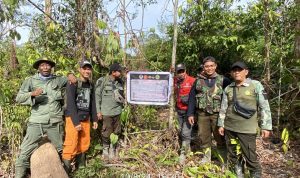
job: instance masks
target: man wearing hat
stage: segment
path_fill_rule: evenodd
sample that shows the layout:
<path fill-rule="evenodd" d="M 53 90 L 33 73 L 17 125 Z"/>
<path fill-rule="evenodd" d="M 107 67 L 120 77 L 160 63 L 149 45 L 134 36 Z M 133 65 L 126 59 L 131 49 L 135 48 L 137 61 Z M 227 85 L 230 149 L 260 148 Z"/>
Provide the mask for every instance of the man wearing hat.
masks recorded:
<path fill-rule="evenodd" d="M 250 178 L 260 178 L 262 170 L 259 161 L 257 160 L 256 147 L 256 136 L 258 124 L 257 112 L 259 107 L 261 122 L 261 134 L 262 138 L 268 138 L 271 133 L 272 127 L 272 122 L 270 109 L 265 90 L 260 82 L 246 77 L 248 74 L 248 69 L 244 62 L 238 61 L 231 66 L 231 75 L 234 80 L 235 81 L 225 88 L 218 120 L 219 132 L 221 135 L 225 135 L 226 143 L 228 151 L 228 165 L 231 170 L 237 174 L 237 177 L 243 177 L 242 166 L 241 161 L 245 161 L 247 167 L 250 173 Z M 236 153 L 236 143 L 232 142 L 233 139 L 237 140 L 240 145 L 243 157 L 238 157 Z"/>
<path fill-rule="evenodd" d="M 21 145 L 20 153 L 16 161 L 15 170 L 15 178 L 22 178 L 26 176 L 27 170 L 30 166 L 30 156 L 38 146 L 43 137 L 47 137 L 56 148 L 59 153 L 62 151 L 63 135 L 64 131 L 63 126 L 63 114 L 62 103 L 63 99 L 62 90 L 67 84 L 67 78 L 62 76 L 57 76 L 51 73 L 52 69 L 55 65 L 54 61 L 43 58 L 36 61 L 33 65 L 34 68 L 38 70 L 38 73 L 26 79 L 23 83 L 17 95 L 16 100 L 19 103 L 23 105 L 31 105 L 31 113 L 27 127 L 26 135 Z M 72 75 L 68 76 L 73 83 L 76 82 L 76 78 Z"/>
<path fill-rule="evenodd" d="M 220 155 L 225 159 L 226 150 L 224 137 L 223 137 L 218 133 L 217 120 L 221 104 L 221 98 L 223 90 L 229 83 L 230 85 L 230 80 L 216 72 L 217 65 L 216 61 L 214 57 L 209 56 L 203 59 L 203 67 L 202 71 L 198 76 L 191 90 L 190 95 L 187 114 L 189 122 L 192 126 L 196 121 L 195 116 L 197 115 L 198 132 L 198 136 L 200 140 L 200 146 L 204 154 L 204 156 L 201 163 L 206 163 L 211 161 L 212 133 L 217 143 L 217 147 L 220 152 Z"/>
<path fill-rule="evenodd" d="M 85 153 L 88 149 L 90 145 L 90 119 L 93 123 L 93 129 L 97 129 L 98 125 L 97 122 L 98 120 L 96 110 L 92 80 L 91 82 L 92 66 L 88 60 L 84 60 L 79 63 L 79 70 L 80 76 L 77 80 L 77 84 L 67 84 L 66 91 L 67 99 L 66 99 L 65 122 L 65 132 L 66 130 L 63 152 L 62 156 L 65 167 L 66 172 L 69 173 L 71 169 L 71 163 L 72 159 L 76 158 L 76 167 L 85 166 Z"/>
<path fill-rule="evenodd" d="M 116 144 L 110 144 L 110 135 L 113 133 L 120 136 L 121 130 L 121 126 L 120 115 L 122 111 L 124 104 L 124 83 L 121 78 L 123 68 L 121 67 L 119 63 L 115 63 L 110 66 L 109 71 L 109 75 L 98 79 L 96 85 L 95 95 L 96 101 L 96 107 L 98 119 L 103 121 L 102 128 L 103 153 L 103 157 L 113 159 L 116 153 Z"/>
<path fill-rule="evenodd" d="M 180 156 L 180 163 L 183 164 L 185 160 L 185 156 L 187 151 L 190 150 L 191 137 L 192 127 L 188 121 L 187 118 L 187 113 L 189 94 L 195 80 L 196 79 L 190 76 L 186 73 L 186 68 L 184 64 L 179 64 L 177 65 L 176 66 L 176 75 L 174 79 L 174 88 L 176 100 L 176 109 L 178 117 L 179 128 L 180 132 L 181 143 Z"/>

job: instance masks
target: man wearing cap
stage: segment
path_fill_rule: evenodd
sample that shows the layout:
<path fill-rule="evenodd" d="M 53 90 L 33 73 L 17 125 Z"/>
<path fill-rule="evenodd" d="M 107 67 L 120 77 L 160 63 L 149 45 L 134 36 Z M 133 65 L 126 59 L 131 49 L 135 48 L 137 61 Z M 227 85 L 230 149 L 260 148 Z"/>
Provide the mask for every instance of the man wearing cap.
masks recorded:
<path fill-rule="evenodd" d="M 193 84 L 195 80 L 196 79 L 192 77 L 188 75 L 187 76 L 186 69 L 184 65 L 185 64 L 180 64 L 176 65 L 176 75 L 174 79 L 174 88 L 176 100 L 176 111 L 177 111 L 179 127 L 181 140 L 180 159 L 180 163 L 183 164 L 185 159 L 186 152 L 190 149 L 191 137 L 192 126 L 190 124 L 187 119 L 187 113 L 189 94 Z"/>
<path fill-rule="evenodd" d="M 256 136 L 258 124 L 257 112 L 259 107 L 261 122 L 261 134 L 262 138 L 267 138 L 270 136 L 272 128 L 272 122 L 269 104 L 262 84 L 258 81 L 247 78 L 248 73 L 248 69 L 244 62 L 238 61 L 231 66 L 231 75 L 235 81 L 225 88 L 218 120 L 219 132 L 221 135 L 225 135 L 226 143 L 228 151 L 228 158 L 229 168 L 236 173 L 238 177 L 243 177 L 242 167 L 241 161 L 245 160 L 247 168 L 250 172 L 251 178 L 260 178 L 262 170 L 259 161 L 257 160 L 256 147 Z M 243 157 L 238 157 L 236 153 L 236 143 L 232 142 L 232 140 L 236 140 L 240 145 Z"/>
<path fill-rule="evenodd" d="M 90 119 L 93 123 L 93 129 L 97 129 L 98 125 L 97 123 L 98 119 L 97 117 L 95 101 L 94 97 L 93 86 L 91 79 L 92 70 L 92 66 L 90 62 L 86 60 L 84 60 L 79 63 L 80 68 L 79 69 L 80 76 L 77 80 L 77 84 L 67 84 L 66 90 L 67 94 L 65 116 L 65 132 L 66 132 L 64 144 L 63 152 L 62 156 L 65 167 L 66 172 L 69 173 L 71 169 L 71 163 L 72 159 L 76 158 L 76 167 L 85 166 L 85 153 L 88 149 L 90 145 Z"/>
<path fill-rule="evenodd" d="M 108 76 L 102 77 L 97 80 L 95 94 L 97 115 L 99 120 L 103 120 L 102 130 L 103 152 L 103 156 L 106 160 L 106 158 L 114 158 L 116 151 L 116 144 L 110 144 L 110 136 L 113 132 L 116 135 L 120 135 L 121 131 L 121 126 L 120 115 L 122 111 L 124 104 L 124 83 L 121 78 L 123 68 L 121 67 L 119 63 L 113 63 L 110 67 Z"/>
<path fill-rule="evenodd" d="M 26 79 L 23 83 L 17 95 L 16 100 L 19 103 L 23 105 L 31 105 L 31 113 L 27 127 L 26 135 L 21 145 L 21 148 L 19 156 L 16 161 L 15 170 L 15 178 L 22 178 L 26 176 L 27 170 L 30 166 L 30 157 L 43 137 L 47 137 L 56 148 L 59 153 L 62 151 L 63 135 L 64 131 L 63 126 L 63 114 L 62 103 L 63 99 L 62 90 L 67 84 L 67 78 L 62 76 L 57 76 L 51 73 L 52 68 L 56 65 L 54 62 L 45 58 L 43 58 L 36 61 L 33 65 L 34 68 L 38 70 L 38 73 Z M 76 79 L 73 75 L 69 77 L 74 84 Z"/>
<path fill-rule="evenodd" d="M 198 132 L 198 136 L 200 140 L 201 148 L 204 153 L 204 156 L 200 163 L 206 163 L 211 161 L 212 132 L 217 143 L 217 147 L 220 152 L 221 156 L 225 159 L 226 150 L 224 137 L 223 137 L 218 133 L 217 120 L 221 104 L 221 98 L 223 90 L 226 86 L 230 84 L 230 80 L 223 76 L 216 73 L 217 64 L 214 57 L 209 56 L 203 59 L 203 67 L 202 71 L 198 76 L 191 90 L 189 98 L 188 110 L 187 114 L 189 122 L 192 126 L 196 121 L 195 116 L 197 115 Z"/>

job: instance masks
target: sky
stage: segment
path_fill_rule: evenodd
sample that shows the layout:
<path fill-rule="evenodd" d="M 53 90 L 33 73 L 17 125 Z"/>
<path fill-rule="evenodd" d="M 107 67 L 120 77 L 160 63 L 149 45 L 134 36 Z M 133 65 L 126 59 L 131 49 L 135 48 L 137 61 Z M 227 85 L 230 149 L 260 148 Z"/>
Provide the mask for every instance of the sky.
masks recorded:
<path fill-rule="evenodd" d="M 159 29 L 158 22 L 169 23 L 173 23 L 173 4 L 172 0 L 157 0 L 157 3 L 146 6 L 145 11 L 144 9 L 143 31 L 148 31 L 152 28 L 155 28 L 156 33 L 160 34 Z M 132 22 L 133 29 L 141 29 L 142 19 L 142 13 L 141 7 L 138 7 L 131 3 L 128 6 L 128 12 L 133 13 L 137 12 L 138 15 Z M 112 17 L 116 15 L 118 8 L 116 8 L 118 0 L 110 1 L 112 0 L 104 0 L 104 5 L 106 8 L 108 13 Z M 21 40 L 17 41 L 17 44 L 21 44 L 28 41 L 30 31 L 30 27 L 20 27 L 16 29 L 21 35 Z M 32 13 L 41 13 L 31 5 L 27 5 L 29 6 L 21 7 L 21 12 Z M 124 31 L 122 22 L 119 18 L 115 18 L 114 25 L 117 27 L 116 30 L 122 32 Z M 245 5 L 249 0 L 242 0 L 235 5 Z M 186 0 L 179 0 L 179 5 L 186 5 Z M 131 1 L 129 0 L 125 0 L 125 4 Z M 37 0 L 32 1 L 37 2 Z M 60 0 L 56 0 L 56 2 L 58 1 Z"/>

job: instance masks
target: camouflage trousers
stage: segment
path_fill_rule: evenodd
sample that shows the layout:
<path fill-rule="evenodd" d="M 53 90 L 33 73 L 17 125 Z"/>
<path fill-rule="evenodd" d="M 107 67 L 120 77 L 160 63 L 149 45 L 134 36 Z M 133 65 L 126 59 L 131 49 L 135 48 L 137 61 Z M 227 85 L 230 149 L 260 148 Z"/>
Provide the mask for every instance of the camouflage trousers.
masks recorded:
<path fill-rule="evenodd" d="M 212 140 L 214 137 L 214 139 L 217 143 L 217 147 L 224 148 L 225 148 L 225 138 L 218 133 L 218 128 L 217 124 L 218 114 L 209 114 L 205 112 L 199 111 L 198 110 L 197 115 L 198 134 L 198 139 L 200 139 L 200 147 L 203 149 L 208 148 L 212 146 Z"/>

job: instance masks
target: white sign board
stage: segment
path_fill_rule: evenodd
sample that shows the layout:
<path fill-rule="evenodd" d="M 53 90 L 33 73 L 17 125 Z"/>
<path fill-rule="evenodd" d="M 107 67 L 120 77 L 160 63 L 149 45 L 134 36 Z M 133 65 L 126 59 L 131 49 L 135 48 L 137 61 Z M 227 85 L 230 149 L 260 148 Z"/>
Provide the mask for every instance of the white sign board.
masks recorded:
<path fill-rule="evenodd" d="M 127 101 L 132 104 L 156 105 L 166 105 L 169 103 L 169 99 L 171 94 L 171 90 L 172 84 L 173 82 L 171 73 L 167 72 L 148 72 L 130 71 L 127 75 Z"/>

